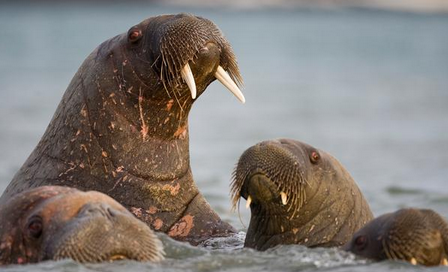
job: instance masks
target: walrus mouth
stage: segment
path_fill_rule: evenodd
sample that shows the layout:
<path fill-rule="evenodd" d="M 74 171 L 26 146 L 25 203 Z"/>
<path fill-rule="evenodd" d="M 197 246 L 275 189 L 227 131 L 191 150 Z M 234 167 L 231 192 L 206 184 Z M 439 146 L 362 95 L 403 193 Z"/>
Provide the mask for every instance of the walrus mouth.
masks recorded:
<path fill-rule="evenodd" d="M 220 66 L 218 66 L 215 76 L 222 84 L 244 104 L 245 102 L 245 98 L 243 94 L 237 85 L 232 79 L 226 71 Z M 196 85 L 193 74 L 190 67 L 188 62 L 181 71 L 181 75 L 184 80 L 189 88 L 191 93 L 192 99 L 195 99 L 197 94 Z"/>
<path fill-rule="evenodd" d="M 161 36 L 159 36 L 161 63 L 160 76 L 163 84 L 174 88 L 181 85 L 181 79 L 186 83 L 190 91 L 192 99 L 197 98 L 197 88 L 193 72 L 190 66 L 189 62 L 194 63 L 195 59 L 202 50 L 207 50 L 206 44 L 211 42 L 217 45 L 220 51 L 220 61 L 219 65 L 214 73 L 214 77 L 220 82 L 241 102 L 245 104 L 245 98 L 239 87 L 242 83 L 242 78 L 239 71 L 235 56 L 230 45 L 216 25 L 212 22 L 204 18 L 186 14 L 179 14 L 161 25 Z M 174 40 L 180 42 L 173 42 Z"/>
<path fill-rule="evenodd" d="M 234 210 L 239 202 L 241 197 L 246 198 L 246 208 L 250 207 L 254 200 L 254 196 L 250 194 L 249 187 L 254 188 L 258 194 L 264 196 L 265 200 L 260 203 L 270 207 L 266 202 L 273 201 L 278 201 L 275 204 L 286 208 L 286 212 L 292 212 L 291 219 L 298 212 L 306 200 L 305 187 L 307 183 L 302 172 L 298 158 L 288 150 L 277 144 L 269 144 L 262 142 L 250 148 L 244 152 L 240 158 L 233 175 L 231 186 L 232 204 Z"/>

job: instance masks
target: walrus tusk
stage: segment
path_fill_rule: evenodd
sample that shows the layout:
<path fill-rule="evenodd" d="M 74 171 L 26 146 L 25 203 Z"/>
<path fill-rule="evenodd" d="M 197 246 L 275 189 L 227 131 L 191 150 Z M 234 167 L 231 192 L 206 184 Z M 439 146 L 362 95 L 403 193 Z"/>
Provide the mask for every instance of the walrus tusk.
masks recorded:
<path fill-rule="evenodd" d="M 415 258 L 411 258 L 410 261 L 411 264 L 413 265 L 417 265 L 418 264 L 416 259 Z"/>
<path fill-rule="evenodd" d="M 110 261 L 116 261 L 123 260 L 127 259 L 126 256 L 119 254 L 115 255 L 114 255 L 109 258 Z"/>
<path fill-rule="evenodd" d="M 225 70 L 220 66 L 219 65 L 215 74 L 215 77 L 229 90 L 244 104 L 245 102 L 245 98 L 243 94 L 236 84 L 231 78 Z"/>
<path fill-rule="evenodd" d="M 444 258 L 441 263 L 441 265 L 448 266 L 448 260 L 445 258 Z"/>
<path fill-rule="evenodd" d="M 194 78 L 193 74 L 190 67 L 188 63 L 183 67 L 183 68 L 181 71 L 181 75 L 184 80 L 188 86 L 190 90 L 192 98 L 193 99 L 195 99 L 197 94 L 195 81 Z"/>
<path fill-rule="evenodd" d="M 249 208 L 252 201 L 252 200 L 251 196 L 248 196 L 246 203 L 246 209 L 248 209 Z"/>
<path fill-rule="evenodd" d="M 281 192 L 280 194 L 281 196 L 282 204 L 285 205 L 286 205 L 288 201 L 287 200 L 287 196 L 285 192 Z"/>

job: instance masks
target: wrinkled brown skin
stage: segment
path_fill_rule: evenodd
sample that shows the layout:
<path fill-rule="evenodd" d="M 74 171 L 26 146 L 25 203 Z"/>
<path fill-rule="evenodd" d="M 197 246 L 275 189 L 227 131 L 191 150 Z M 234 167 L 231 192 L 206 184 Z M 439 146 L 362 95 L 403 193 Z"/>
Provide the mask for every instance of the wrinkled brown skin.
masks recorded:
<path fill-rule="evenodd" d="M 180 69 L 188 62 L 195 77 L 199 97 L 213 80 L 218 65 L 222 66 L 238 84 L 242 82 L 233 52 L 219 30 L 211 21 L 190 15 L 180 14 L 152 17 L 133 27 L 129 31 L 104 42 L 89 55 L 73 78 L 41 141 L 15 176 L 1 197 L 0 204 L 25 189 L 46 185 L 58 185 L 74 187 L 79 189 L 100 191 L 114 198 L 155 230 L 167 233 L 175 239 L 196 244 L 212 236 L 226 236 L 236 231 L 224 221 L 213 211 L 196 186 L 191 171 L 189 153 L 188 114 L 194 101 L 186 84 L 181 78 Z M 135 31 L 141 31 L 143 37 L 133 43 L 128 37 Z"/>
<path fill-rule="evenodd" d="M 120 204 L 108 196 L 98 192 L 82 192 L 73 188 L 57 186 L 45 186 L 25 191 L 16 195 L 0 206 L 0 265 L 34 263 L 47 260 L 56 260 L 70 258 L 80 262 L 94 262 L 107 261 L 115 259 L 132 259 L 140 261 L 159 261 L 163 259 L 163 248 L 160 241 L 149 227 L 138 219 Z"/>
<path fill-rule="evenodd" d="M 298 244 L 310 247 L 331 247 L 343 245 L 352 237 L 353 233 L 373 218 L 371 210 L 358 187 L 346 169 L 333 157 L 329 154 L 299 141 L 288 139 L 279 139 L 259 143 L 245 151 L 240 158 L 234 174 L 232 185 L 233 202 L 236 206 L 241 196 L 246 199 L 250 195 L 252 199 L 250 221 L 244 246 L 260 250 L 264 250 L 282 244 Z M 283 190 L 287 195 L 287 204 L 283 206 L 280 194 Z M 313 160 L 313 155 L 318 159 Z"/>
<path fill-rule="evenodd" d="M 393 213 L 385 214 L 371 221 L 353 235 L 353 237 L 342 249 L 352 252 L 357 255 L 379 261 L 387 259 L 400 260 L 411 262 L 411 259 L 415 259 L 416 264 L 429 266 L 444 265 L 448 265 L 447 259 L 448 253 L 448 224 L 441 216 L 432 210 L 407 208 L 409 209 L 401 209 Z"/>

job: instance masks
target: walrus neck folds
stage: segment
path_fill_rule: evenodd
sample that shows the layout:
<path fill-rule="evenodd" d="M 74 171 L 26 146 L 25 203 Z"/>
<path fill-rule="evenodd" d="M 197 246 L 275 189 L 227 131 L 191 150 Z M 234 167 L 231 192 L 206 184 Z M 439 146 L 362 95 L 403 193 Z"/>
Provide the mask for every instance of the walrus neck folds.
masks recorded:
<path fill-rule="evenodd" d="M 113 71 L 115 82 L 102 83 L 96 80 L 97 91 L 95 96 L 87 99 L 85 113 L 88 117 L 88 121 L 85 125 L 89 126 L 102 149 L 111 151 L 104 156 L 117 168 L 122 167 L 135 177 L 157 181 L 170 181 L 181 178 L 189 173 L 189 150 L 188 115 L 193 102 L 185 86 L 176 90 L 180 95 L 168 98 L 163 85 L 149 86 L 143 82 L 144 78 L 135 74 L 132 62 L 123 61 L 114 66 Z M 111 54 L 105 57 L 110 58 L 112 62 L 116 62 L 116 58 L 122 61 L 123 57 Z M 201 94 L 206 86 L 199 86 Z M 141 82 L 130 86 L 129 82 Z M 149 74 L 150 77 L 155 75 Z"/>

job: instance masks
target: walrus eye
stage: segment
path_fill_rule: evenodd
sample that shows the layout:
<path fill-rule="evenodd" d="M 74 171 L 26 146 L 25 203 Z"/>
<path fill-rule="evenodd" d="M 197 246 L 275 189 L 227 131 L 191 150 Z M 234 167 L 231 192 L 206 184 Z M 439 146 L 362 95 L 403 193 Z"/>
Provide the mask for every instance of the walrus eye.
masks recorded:
<path fill-rule="evenodd" d="M 310 159 L 313 164 L 315 164 L 320 160 L 320 156 L 318 152 L 314 151 L 313 151 L 310 156 Z"/>
<path fill-rule="evenodd" d="M 132 30 L 131 28 L 129 32 L 128 33 L 128 38 L 129 42 L 134 43 L 141 39 L 142 35 L 142 33 L 140 29 L 134 28 Z"/>
<path fill-rule="evenodd" d="M 28 224 L 27 228 L 30 235 L 31 236 L 37 239 L 38 238 L 41 236 L 43 228 L 42 220 L 40 217 L 36 216 L 36 217 L 31 218 Z"/>
<path fill-rule="evenodd" d="M 364 249 L 367 244 L 367 239 L 365 235 L 360 235 L 362 236 L 359 236 L 355 239 L 354 244 L 358 250 L 360 250 Z"/>

